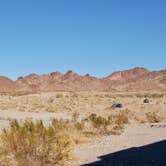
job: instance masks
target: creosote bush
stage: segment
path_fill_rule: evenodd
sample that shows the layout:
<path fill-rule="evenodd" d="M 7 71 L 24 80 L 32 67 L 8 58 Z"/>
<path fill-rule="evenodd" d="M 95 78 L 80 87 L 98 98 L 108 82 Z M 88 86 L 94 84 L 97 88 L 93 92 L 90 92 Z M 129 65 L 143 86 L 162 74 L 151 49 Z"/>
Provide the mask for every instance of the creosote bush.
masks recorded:
<path fill-rule="evenodd" d="M 162 118 L 154 112 L 150 112 L 146 113 L 146 119 L 149 121 L 147 122 L 154 123 L 158 123 L 162 121 Z"/>
<path fill-rule="evenodd" d="M 98 116 L 95 114 L 91 114 L 88 119 L 89 119 L 92 125 L 95 130 L 93 131 L 99 134 L 107 134 L 120 132 L 124 127 L 124 125 L 128 123 L 129 122 L 128 120 L 128 116 L 124 113 L 120 113 L 117 115 L 112 116 L 108 116 L 108 118 L 103 118 L 105 117 Z"/>
<path fill-rule="evenodd" d="M 16 120 L 10 122 L 10 128 L 6 129 L 4 129 L 2 134 L 1 135 L 1 141 L 3 146 L 1 147 L 0 164 L 2 166 L 46 166 L 63 165 L 65 161 L 69 159 L 70 157 L 72 148 L 71 143 L 70 137 L 68 133 L 60 129 L 64 127 L 63 125 L 65 124 L 59 125 L 61 124 L 57 121 L 58 122 L 53 121 L 51 125 L 49 127 L 45 127 L 42 121 L 39 121 L 35 123 L 27 119 L 24 123 L 20 123 Z"/>
<path fill-rule="evenodd" d="M 63 94 L 60 94 L 60 93 L 56 95 L 56 98 L 63 98 Z"/>
<path fill-rule="evenodd" d="M 103 117 L 99 116 L 98 116 L 95 114 L 91 114 L 89 117 L 90 122 L 91 120 L 92 126 L 96 129 L 98 129 L 98 132 L 101 133 L 107 133 L 108 131 L 108 126 L 111 125 L 111 120 L 110 122 L 109 118 L 107 119 Z"/>

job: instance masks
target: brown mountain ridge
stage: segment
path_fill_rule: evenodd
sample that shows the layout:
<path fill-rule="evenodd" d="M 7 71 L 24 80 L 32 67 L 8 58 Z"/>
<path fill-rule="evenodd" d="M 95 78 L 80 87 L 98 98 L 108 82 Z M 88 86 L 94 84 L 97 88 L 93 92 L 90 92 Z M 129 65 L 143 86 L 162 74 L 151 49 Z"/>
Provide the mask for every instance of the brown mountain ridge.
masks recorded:
<path fill-rule="evenodd" d="M 53 72 L 49 74 L 40 75 L 34 74 L 34 73 L 24 77 L 20 77 L 15 81 L 12 80 L 6 77 L 0 76 L 0 93 L 25 92 L 33 93 L 38 92 L 43 92 L 66 91 L 97 91 L 120 92 L 136 92 L 147 91 L 166 92 L 166 70 L 154 71 L 150 71 L 141 67 L 137 67 L 129 70 L 115 72 L 108 76 L 104 78 L 98 78 L 91 76 L 88 74 L 82 76 L 72 71 L 68 71 L 67 73 L 63 74 L 59 72 Z"/>

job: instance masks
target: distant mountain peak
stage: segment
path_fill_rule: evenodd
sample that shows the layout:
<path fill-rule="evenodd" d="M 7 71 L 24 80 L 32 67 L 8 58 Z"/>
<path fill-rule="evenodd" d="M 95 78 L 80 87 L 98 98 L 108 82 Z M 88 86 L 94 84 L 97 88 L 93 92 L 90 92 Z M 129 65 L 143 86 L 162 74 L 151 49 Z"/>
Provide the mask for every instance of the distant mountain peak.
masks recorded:
<path fill-rule="evenodd" d="M 0 92 L 14 92 L 18 91 L 37 92 L 42 92 L 65 91 L 93 91 L 122 92 L 130 91 L 134 92 L 145 91 L 157 91 L 166 92 L 166 70 L 151 72 L 147 69 L 142 67 L 135 67 L 135 68 L 128 70 L 121 71 L 117 71 L 105 78 L 98 78 L 91 76 L 88 74 L 82 76 L 78 74 L 71 70 L 70 70 L 63 74 L 57 71 L 49 74 L 40 75 L 32 73 L 24 77 L 19 77 L 15 82 L 6 77 L 2 76 L 0 78 Z"/>
<path fill-rule="evenodd" d="M 128 80 L 133 79 L 148 74 L 150 71 L 148 69 L 141 67 L 136 67 L 134 68 L 129 70 L 119 71 L 113 72 L 109 77 L 108 75 L 107 79 L 114 80 L 119 80 L 124 79 Z"/>
<path fill-rule="evenodd" d="M 71 70 L 68 70 L 65 75 L 70 75 L 75 74 L 75 72 Z"/>
<path fill-rule="evenodd" d="M 36 78 L 41 77 L 39 75 L 35 73 L 32 73 L 28 75 L 27 74 L 26 78 L 33 78 L 31 79 Z"/>
<path fill-rule="evenodd" d="M 51 76 L 58 76 L 63 74 L 57 71 L 55 72 L 50 73 Z"/>

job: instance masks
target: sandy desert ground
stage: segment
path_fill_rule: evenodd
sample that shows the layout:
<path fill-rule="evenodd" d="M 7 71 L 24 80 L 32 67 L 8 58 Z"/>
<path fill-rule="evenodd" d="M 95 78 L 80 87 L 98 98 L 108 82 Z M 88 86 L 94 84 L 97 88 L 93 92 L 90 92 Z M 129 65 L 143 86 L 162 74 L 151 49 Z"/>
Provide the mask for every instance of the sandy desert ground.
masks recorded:
<path fill-rule="evenodd" d="M 107 165 L 111 164 L 118 165 L 123 165 L 122 161 L 127 164 L 128 159 L 123 156 L 121 160 L 118 159 L 118 154 L 120 154 L 122 150 L 126 150 L 126 154 L 131 155 L 133 150 L 139 151 L 137 147 L 141 147 L 150 144 L 154 144 L 161 141 L 162 147 L 165 147 L 166 135 L 166 94 L 146 93 L 123 93 L 119 94 L 92 92 L 80 92 L 76 93 L 70 92 L 56 92 L 54 93 L 45 93 L 26 95 L 0 95 L 0 129 L 6 128 L 9 126 L 9 122 L 13 119 L 23 120 L 28 119 L 38 120 L 41 119 L 47 124 L 52 118 L 65 119 L 72 119 L 73 114 L 77 113 L 80 121 L 93 113 L 106 118 L 111 115 L 115 115 L 121 112 L 125 113 L 128 117 L 129 121 L 125 126 L 124 132 L 120 135 L 103 135 L 91 138 L 86 142 L 77 145 L 74 150 L 74 159 L 66 164 L 75 166 L 88 164 L 91 165 Z M 124 108 L 111 108 L 113 103 L 121 103 Z M 159 154 L 156 163 L 159 159 L 165 161 L 164 152 L 160 151 L 161 154 Z M 146 96 L 149 99 L 150 103 L 145 104 L 143 101 Z M 110 161 L 101 157 L 110 154 Z M 147 155 L 146 150 L 142 150 L 142 154 Z M 139 160 L 132 158 L 139 165 Z M 159 153 L 155 149 L 153 153 Z M 116 157 L 118 161 L 115 161 Z M 138 159 L 137 151 L 136 153 Z"/>

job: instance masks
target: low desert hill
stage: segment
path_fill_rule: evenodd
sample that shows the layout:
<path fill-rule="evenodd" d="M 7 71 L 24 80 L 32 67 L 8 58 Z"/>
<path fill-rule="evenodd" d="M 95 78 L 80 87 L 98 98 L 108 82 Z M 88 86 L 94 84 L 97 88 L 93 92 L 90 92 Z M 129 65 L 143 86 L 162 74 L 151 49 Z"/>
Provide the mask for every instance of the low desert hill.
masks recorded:
<path fill-rule="evenodd" d="M 72 71 L 68 71 L 67 73 L 63 74 L 59 72 L 55 72 L 48 74 L 41 75 L 33 74 L 24 77 L 20 77 L 15 81 L 11 80 L 6 77 L 0 77 L 0 93 L 19 92 L 41 92 L 64 91 L 98 91 L 121 92 L 140 92 L 145 91 L 166 92 L 166 70 L 154 71 L 150 71 L 144 68 L 136 67 L 136 68 L 128 70 L 115 72 L 108 76 L 104 78 L 98 78 L 91 76 L 88 74 L 82 76 Z"/>

